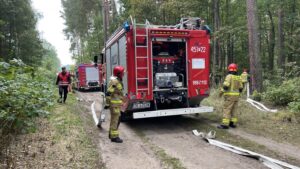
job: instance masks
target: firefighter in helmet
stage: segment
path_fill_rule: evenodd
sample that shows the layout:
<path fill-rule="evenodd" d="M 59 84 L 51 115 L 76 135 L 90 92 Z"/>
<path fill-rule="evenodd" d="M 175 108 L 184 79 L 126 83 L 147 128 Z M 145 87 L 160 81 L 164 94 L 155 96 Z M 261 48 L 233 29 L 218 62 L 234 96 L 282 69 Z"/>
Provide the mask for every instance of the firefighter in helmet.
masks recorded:
<path fill-rule="evenodd" d="M 122 79 L 125 71 L 124 67 L 120 66 L 115 66 L 113 70 L 113 75 L 110 79 L 110 80 L 107 91 L 108 98 L 111 116 L 110 126 L 109 133 L 109 138 L 110 138 L 112 142 L 121 143 L 124 141 L 119 137 L 119 133 L 118 128 L 120 123 L 121 107 L 123 103 L 123 88 Z"/>
<path fill-rule="evenodd" d="M 218 128 L 223 129 L 227 129 L 230 127 L 235 128 L 236 126 L 237 121 L 238 121 L 236 112 L 235 112 L 237 107 L 240 95 L 240 94 L 243 90 L 243 86 L 242 82 L 241 77 L 237 75 L 237 65 L 233 63 L 228 66 L 228 75 L 227 75 L 223 84 L 224 106 L 223 104 L 223 117 L 222 122 L 218 127 Z"/>

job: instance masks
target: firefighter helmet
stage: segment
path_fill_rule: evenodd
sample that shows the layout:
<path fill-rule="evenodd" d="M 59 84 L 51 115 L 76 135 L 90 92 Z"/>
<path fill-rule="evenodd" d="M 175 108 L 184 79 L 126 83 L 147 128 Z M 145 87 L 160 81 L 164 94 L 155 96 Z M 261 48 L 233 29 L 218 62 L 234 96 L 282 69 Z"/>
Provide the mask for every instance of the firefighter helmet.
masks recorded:
<path fill-rule="evenodd" d="M 124 74 L 125 68 L 122 66 L 115 66 L 113 70 L 113 75 L 119 78 L 122 78 Z"/>
<path fill-rule="evenodd" d="M 237 65 L 235 63 L 231 63 L 228 67 L 228 71 L 232 71 L 237 72 Z"/>

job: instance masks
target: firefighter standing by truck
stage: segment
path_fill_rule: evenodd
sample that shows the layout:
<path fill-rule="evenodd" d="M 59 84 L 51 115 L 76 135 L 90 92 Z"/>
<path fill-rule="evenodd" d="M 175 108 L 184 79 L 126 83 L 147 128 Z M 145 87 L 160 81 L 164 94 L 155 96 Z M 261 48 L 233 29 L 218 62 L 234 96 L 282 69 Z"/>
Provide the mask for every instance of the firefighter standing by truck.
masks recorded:
<path fill-rule="evenodd" d="M 223 86 L 222 92 L 224 96 L 223 115 L 222 123 L 218 126 L 217 127 L 221 129 L 227 129 L 230 127 L 235 128 L 238 120 L 236 112 L 240 95 L 243 90 L 243 85 L 241 77 L 237 74 L 237 65 L 233 63 L 228 66 L 228 74 L 225 79 Z"/>
<path fill-rule="evenodd" d="M 67 98 L 69 84 L 71 84 L 71 79 L 70 74 L 66 71 L 66 67 L 62 67 L 62 72 L 59 73 L 57 77 L 56 84 L 57 86 L 58 84 L 59 89 L 59 93 L 60 97 L 58 101 L 60 103 L 65 103 Z"/>
<path fill-rule="evenodd" d="M 120 122 L 121 108 L 123 104 L 123 87 L 122 80 L 124 73 L 124 67 L 120 66 L 115 66 L 113 70 L 113 75 L 110 79 L 109 86 L 108 84 L 107 95 L 108 95 L 106 98 L 110 108 L 111 117 L 109 133 L 109 138 L 110 138 L 112 142 L 121 143 L 124 141 L 119 137 L 119 133 L 118 129 Z"/>

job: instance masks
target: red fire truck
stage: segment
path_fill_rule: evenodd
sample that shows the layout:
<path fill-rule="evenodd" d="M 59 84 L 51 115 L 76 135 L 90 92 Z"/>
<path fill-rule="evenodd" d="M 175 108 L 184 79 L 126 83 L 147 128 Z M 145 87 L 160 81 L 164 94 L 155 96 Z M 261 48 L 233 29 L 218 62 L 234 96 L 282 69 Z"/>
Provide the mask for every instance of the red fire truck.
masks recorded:
<path fill-rule="evenodd" d="M 96 66 L 93 64 L 79 64 L 75 69 L 75 80 L 74 78 L 75 84 L 74 84 L 75 89 L 80 90 L 101 89 L 99 90 L 103 89 L 103 76 L 102 65 L 100 64 Z"/>
<path fill-rule="evenodd" d="M 125 22 L 123 27 L 116 30 L 108 40 L 103 51 L 104 56 L 103 63 L 106 68 L 106 82 L 109 82 L 112 72 L 113 67 L 117 65 L 125 66 L 126 72 L 123 79 L 124 91 L 128 100 L 126 105 L 123 109 L 122 118 L 134 118 L 132 119 L 155 117 L 210 112 L 214 111 L 212 107 L 200 106 L 201 100 L 209 95 L 209 69 L 210 47 L 210 31 L 208 27 L 200 25 L 202 19 L 198 18 L 185 18 L 181 19 L 180 24 L 173 26 L 159 26 L 150 24 L 147 20 L 145 24 L 138 24 L 131 18 L 131 23 Z"/>

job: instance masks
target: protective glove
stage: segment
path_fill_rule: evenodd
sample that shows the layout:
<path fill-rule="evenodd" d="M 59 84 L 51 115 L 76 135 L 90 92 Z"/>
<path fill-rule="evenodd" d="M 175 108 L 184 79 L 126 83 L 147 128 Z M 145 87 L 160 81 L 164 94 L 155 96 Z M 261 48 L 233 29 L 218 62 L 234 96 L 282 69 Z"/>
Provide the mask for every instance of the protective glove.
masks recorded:
<path fill-rule="evenodd" d="M 222 97 L 224 93 L 224 90 L 221 88 L 220 87 L 219 93 L 219 97 Z"/>

